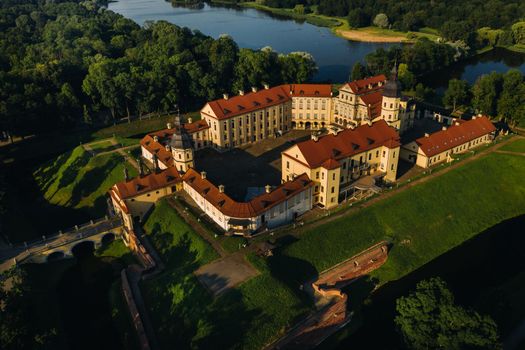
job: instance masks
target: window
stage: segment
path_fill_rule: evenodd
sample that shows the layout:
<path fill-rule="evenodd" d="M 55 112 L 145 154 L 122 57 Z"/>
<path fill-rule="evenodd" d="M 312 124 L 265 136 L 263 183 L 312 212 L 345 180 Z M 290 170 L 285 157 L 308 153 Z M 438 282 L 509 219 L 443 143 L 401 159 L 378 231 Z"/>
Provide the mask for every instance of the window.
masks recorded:
<path fill-rule="evenodd" d="M 386 155 L 386 151 L 383 151 L 382 154 L 383 157 L 387 156 Z"/>
<path fill-rule="evenodd" d="M 324 188 L 325 187 L 321 186 L 321 192 L 324 192 Z"/>
<path fill-rule="evenodd" d="M 316 174 L 316 179 L 319 179 L 319 171 L 317 171 Z"/>
<path fill-rule="evenodd" d="M 335 201 L 335 197 L 332 197 L 331 199 L 331 203 L 334 203 Z"/>
<path fill-rule="evenodd" d="M 394 168 L 394 164 L 391 165 L 391 169 L 393 172 Z"/>
<path fill-rule="evenodd" d="M 376 158 L 379 157 L 379 152 L 377 149 L 376 154 Z"/>
<path fill-rule="evenodd" d="M 324 180 L 324 173 L 325 172 L 321 173 L 321 179 Z"/>
<path fill-rule="evenodd" d="M 332 176 L 333 180 L 335 180 L 336 176 L 335 172 L 334 174 L 333 172 L 333 178 Z"/>
<path fill-rule="evenodd" d="M 368 160 L 371 160 L 372 155 L 373 154 L 369 153 L 368 158 Z"/>
<path fill-rule="evenodd" d="M 331 193 L 334 193 L 335 191 L 335 187 L 331 187 Z"/>
<path fill-rule="evenodd" d="M 290 164 L 289 161 L 287 161 L 286 166 L 287 170 L 288 169 L 290 168 Z"/>

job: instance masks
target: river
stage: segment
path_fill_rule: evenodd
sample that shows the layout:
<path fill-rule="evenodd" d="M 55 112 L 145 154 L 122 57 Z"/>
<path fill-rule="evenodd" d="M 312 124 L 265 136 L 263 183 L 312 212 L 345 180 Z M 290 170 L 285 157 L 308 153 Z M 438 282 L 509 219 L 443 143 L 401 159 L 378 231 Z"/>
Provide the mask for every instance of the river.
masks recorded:
<path fill-rule="evenodd" d="M 394 44 L 370 43 L 350 41 L 336 36 L 327 28 L 319 27 L 303 22 L 277 17 L 268 13 L 248 8 L 216 6 L 205 4 L 200 8 L 191 8 L 175 6 L 165 0 L 121 0 L 107 4 L 109 9 L 133 20 L 142 26 L 147 21 L 163 20 L 198 31 L 217 39 L 222 34 L 229 34 L 241 47 L 259 49 L 268 46 L 281 53 L 287 53 L 297 51 L 306 51 L 312 54 L 320 68 L 313 81 L 341 83 L 347 80 L 352 66 L 359 61 L 363 61 L 365 56 L 379 48 L 388 48 Z M 525 73 L 525 55 L 515 53 L 505 50 L 494 50 L 483 55 L 475 57 L 448 68 L 445 72 L 430 75 L 425 81 L 439 92 L 446 87 L 450 78 L 461 78 L 473 83 L 478 76 L 494 71 L 503 72 L 515 67 Z"/>

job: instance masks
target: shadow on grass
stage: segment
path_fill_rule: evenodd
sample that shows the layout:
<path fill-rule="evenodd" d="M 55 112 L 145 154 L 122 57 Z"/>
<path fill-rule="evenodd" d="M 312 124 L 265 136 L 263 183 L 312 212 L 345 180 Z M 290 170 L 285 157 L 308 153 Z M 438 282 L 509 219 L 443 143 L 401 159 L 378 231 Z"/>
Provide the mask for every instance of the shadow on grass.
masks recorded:
<path fill-rule="evenodd" d="M 90 195 L 98 190 L 102 181 L 106 179 L 113 170 L 115 168 L 119 165 L 119 156 L 111 156 L 103 166 L 99 166 L 92 169 L 85 173 L 81 180 L 77 183 L 72 192 L 68 205 L 75 206 L 80 202 L 82 198 Z"/>
<path fill-rule="evenodd" d="M 161 275 L 143 283 L 142 288 L 146 303 L 156 330 L 159 341 L 163 348 L 172 348 L 175 343 L 179 349 L 201 348 L 205 349 L 234 347 L 243 341 L 243 337 L 253 320 L 261 316 L 262 312 L 258 310 L 246 310 L 241 292 L 234 289 L 215 299 L 199 282 L 193 273 L 200 265 L 198 261 L 198 252 L 192 249 L 190 237 L 185 234 L 174 246 L 172 235 L 168 233 L 162 233 L 157 223 L 152 230 L 151 238 L 155 246 L 162 255 L 167 268 Z M 216 279 L 215 283 L 227 283 Z"/>

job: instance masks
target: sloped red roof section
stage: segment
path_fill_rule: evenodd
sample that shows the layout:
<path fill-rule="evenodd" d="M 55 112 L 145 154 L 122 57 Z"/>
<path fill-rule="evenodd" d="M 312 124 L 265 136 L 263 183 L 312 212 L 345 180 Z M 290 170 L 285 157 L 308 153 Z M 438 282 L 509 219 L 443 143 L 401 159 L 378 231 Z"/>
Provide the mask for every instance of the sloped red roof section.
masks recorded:
<path fill-rule="evenodd" d="M 224 192 L 220 192 L 217 186 L 216 186 L 207 179 L 202 178 L 201 174 L 193 169 L 189 169 L 183 176 L 183 181 L 204 197 L 210 203 L 226 216 L 237 218 L 252 218 L 261 214 L 270 208 L 283 202 L 289 198 L 299 193 L 312 186 L 313 182 L 304 174 L 278 186 L 269 193 L 264 193 L 254 198 L 248 202 L 237 202 L 230 197 Z"/>
<path fill-rule="evenodd" d="M 449 127 L 448 129 L 439 131 L 428 136 L 419 138 L 416 141 L 425 155 L 429 157 L 433 156 L 490 133 L 494 132 L 496 129 L 490 120 L 485 116 L 479 116 L 467 121 L 465 121 Z"/>
<path fill-rule="evenodd" d="M 363 79 L 350 82 L 349 81 L 348 85 L 354 94 L 360 94 L 372 91 L 378 89 L 382 89 L 387 79 L 386 76 L 381 74 L 376 76 L 370 77 Z"/>
<path fill-rule="evenodd" d="M 395 148 L 400 146 L 400 138 L 398 133 L 395 128 L 389 126 L 383 119 L 370 125 L 363 125 L 353 129 L 346 129 L 340 132 L 336 135 L 331 134 L 320 137 L 318 141 L 310 140 L 304 141 L 297 144 L 306 161 L 311 168 L 315 168 L 320 166 L 324 166 L 326 162 L 332 159 L 336 161 L 362 152 L 382 146 L 390 148 Z M 335 163 L 326 163 L 327 166 L 331 166 Z"/>
<path fill-rule="evenodd" d="M 289 84 L 289 90 L 292 97 L 332 97 L 332 85 L 328 84 Z"/>
<path fill-rule="evenodd" d="M 219 120 L 226 119 L 235 116 L 248 113 L 257 110 L 280 104 L 291 100 L 290 92 L 288 90 L 287 85 L 282 85 L 271 88 L 259 90 L 256 92 L 248 92 L 243 95 L 238 95 L 225 99 L 219 99 L 209 102 L 208 102 L 211 108 Z"/>
<path fill-rule="evenodd" d="M 116 183 L 113 187 L 113 189 L 118 196 L 122 199 L 127 199 L 145 193 L 176 184 L 182 180 L 179 173 L 175 167 L 171 167 L 164 170 L 146 175 L 141 177 L 139 176 L 127 181 Z"/>

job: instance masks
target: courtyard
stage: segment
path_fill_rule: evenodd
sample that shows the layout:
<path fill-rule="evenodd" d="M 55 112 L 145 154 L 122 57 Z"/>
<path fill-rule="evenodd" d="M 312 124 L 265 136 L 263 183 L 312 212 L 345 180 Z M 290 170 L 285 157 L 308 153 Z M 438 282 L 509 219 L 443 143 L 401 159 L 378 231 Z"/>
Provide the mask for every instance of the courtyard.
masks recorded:
<path fill-rule="evenodd" d="M 266 139 L 260 142 L 240 148 L 236 148 L 222 153 L 212 149 L 206 149 L 196 152 L 195 165 L 197 171 L 206 171 L 208 179 L 217 186 L 221 184 L 225 186 L 225 191 L 233 200 L 244 201 L 263 191 L 265 185 L 278 186 L 281 182 L 281 152 L 298 142 L 309 138 L 311 131 L 303 130 L 293 130 L 277 138 Z"/>

